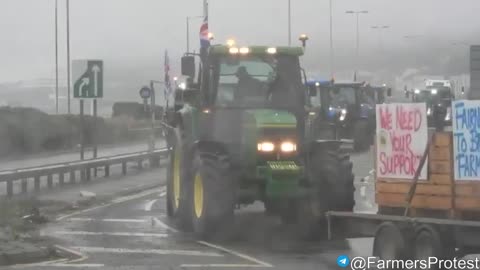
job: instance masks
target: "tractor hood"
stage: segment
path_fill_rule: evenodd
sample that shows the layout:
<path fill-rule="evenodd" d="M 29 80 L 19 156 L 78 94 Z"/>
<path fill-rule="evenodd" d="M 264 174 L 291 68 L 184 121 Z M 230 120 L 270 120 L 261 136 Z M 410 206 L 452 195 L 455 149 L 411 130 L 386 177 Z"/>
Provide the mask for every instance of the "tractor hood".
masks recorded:
<path fill-rule="evenodd" d="M 274 127 L 283 128 L 295 128 L 297 124 L 296 117 L 291 113 L 287 111 L 280 110 L 266 109 L 258 109 L 254 110 L 248 110 L 247 113 L 253 116 L 255 120 L 257 128 L 276 128 Z"/>

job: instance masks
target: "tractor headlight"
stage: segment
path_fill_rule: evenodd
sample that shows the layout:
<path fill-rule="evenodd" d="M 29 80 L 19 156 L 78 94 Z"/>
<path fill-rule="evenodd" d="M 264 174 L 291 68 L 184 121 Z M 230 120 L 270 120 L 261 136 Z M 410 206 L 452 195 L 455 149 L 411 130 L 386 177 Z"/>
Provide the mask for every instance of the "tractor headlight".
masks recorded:
<path fill-rule="evenodd" d="M 427 111 L 427 115 L 431 115 L 431 108 L 428 108 Z"/>
<path fill-rule="evenodd" d="M 280 146 L 280 151 L 288 153 L 296 151 L 297 147 L 295 143 L 291 142 L 282 142 Z"/>
<path fill-rule="evenodd" d="M 432 95 L 436 95 L 438 92 L 438 90 L 436 89 L 431 89 L 431 93 Z"/>
<path fill-rule="evenodd" d="M 261 152 L 271 152 L 275 150 L 275 145 L 271 142 L 262 142 L 257 144 L 257 150 Z"/>
<path fill-rule="evenodd" d="M 340 121 L 344 121 L 346 117 L 347 113 L 347 110 L 346 109 L 342 109 L 341 112 L 339 119 Z"/>

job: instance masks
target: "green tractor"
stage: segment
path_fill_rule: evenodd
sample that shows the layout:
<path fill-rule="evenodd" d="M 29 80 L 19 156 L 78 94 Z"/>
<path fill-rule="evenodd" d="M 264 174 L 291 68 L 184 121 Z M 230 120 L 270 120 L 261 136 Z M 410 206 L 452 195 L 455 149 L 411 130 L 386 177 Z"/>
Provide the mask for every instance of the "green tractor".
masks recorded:
<path fill-rule="evenodd" d="M 183 230 L 190 230 L 202 238 L 210 238 L 233 221 L 235 208 L 262 200 L 269 215 L 278 215 L 284 221 L 297 227 L 301 237 L 310 237 L 324 231 L 325 211 L 338 210 L 352 211 L 354 204 L 354 190 L 352 166 L 348 155 L 339 152 L 341 142 L 330 140 L 317 141 L 307 128 L 310 109 L 299 60 L 304 49 L 300 47 L 274 47 L 254 46 L 239 48 L 213 44 L 198 55 L 186 54 L 182 59 L 182 75 L 190 78 L 186 88 L 180 96 L 182 101 L 169 121 L 170 128 L 168 142 L 170 153 L 170 162 L 167 175 L 167 215 Z M 197 73 L 195 61 L 196 57 L 200 57 L 200 65 Z"/>

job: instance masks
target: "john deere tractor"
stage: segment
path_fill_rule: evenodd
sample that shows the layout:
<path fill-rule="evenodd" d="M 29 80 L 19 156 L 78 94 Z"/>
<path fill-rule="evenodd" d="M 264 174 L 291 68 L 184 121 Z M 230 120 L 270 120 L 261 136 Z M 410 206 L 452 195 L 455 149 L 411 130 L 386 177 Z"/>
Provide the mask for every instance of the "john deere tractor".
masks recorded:
<path fill-rule="evenodd" d="M 301 236 L 310 237 L 323 230 L 324 213 L 328 210 L 340 210 L 351 211 L 354 205 L 352 164 L 348 156 L 339 153 L 340 142 L 329 140 L 315 140 L 306 127 L 309 111 L 305 87 L 303 83 L 299 58 L 303 53 L 303 47 L 276 47 L 254 46 L 239 48 L 213 44 L 198 55 L 186 54 L 182 59 L 182 74 L 196 81 L 190 80 L 185 91 L 182 108 L 177 108 L 169 123 L 171 127 L 169 135 L 170 163 L 168 170 L 167 195 L 168 216 L 182 229 L 191 231 L 203 238 L 209 238 L 233 221 L 234 209 L 259 201 L 263 202 L 267 213 L 280 216 L 283 221 L 296 225 Z M 198 71 L 195 63 L 198 56 L 200 62 Z"/>

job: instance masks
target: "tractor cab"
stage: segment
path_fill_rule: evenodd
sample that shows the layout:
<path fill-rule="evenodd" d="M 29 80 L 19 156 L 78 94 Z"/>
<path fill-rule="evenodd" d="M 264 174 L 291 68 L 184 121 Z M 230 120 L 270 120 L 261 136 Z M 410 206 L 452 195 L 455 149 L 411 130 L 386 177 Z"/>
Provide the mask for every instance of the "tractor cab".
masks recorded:
<path fill-rule="evenodd" d="M 370 145 L 370 135 L 374 129 L 375 119 L 374 115 L 375 111 L 375 102 L 365 89 L 364 83 L 352 82 L 313 82 L 306 83 L 309 89 L 310 102 L 315 114 L 315 119 L 311 126 L 318 138 L 323 139 L 353 139 L 354 147 L 359 150 Z"/>
<path fill-rule="evenodd" d="M 387 88 L 385 85 L 381 86 L 378 86 L 366 85 L 364 89 L 365 93 L 369 98 L 369 99 L 374 101 L 375 104 L 382 104 L 386 102 L 386 97 L 390 97 L 392 93 L 391 92 L 391 88 Z"/>

